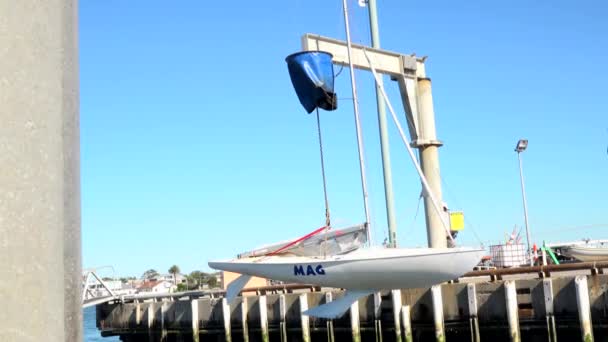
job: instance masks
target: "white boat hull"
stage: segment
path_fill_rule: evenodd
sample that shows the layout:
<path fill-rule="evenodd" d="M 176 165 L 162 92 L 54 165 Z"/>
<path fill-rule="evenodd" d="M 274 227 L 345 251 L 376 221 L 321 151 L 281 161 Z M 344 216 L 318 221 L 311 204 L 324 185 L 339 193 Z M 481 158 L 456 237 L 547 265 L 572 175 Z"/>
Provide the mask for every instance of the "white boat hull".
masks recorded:
<path fill-rule="evenodd" d="M 608 260 L 608 248 L 602 247 L 591 247 L 575 246 L 571 246 L 563 253 L 568 256 L 581 261 L 586 262 L 604 261 Z"/>
<path fill-rule="evenodd" d="M 354 290 L 373 290 L 407 288 L 424 288 L 460 277 L 477 265 L 485 253 L 482 249 L 459 248 L 433 249 L 428 248 L 408 249 L 366 248 L 344 255 L 321 257 L 277 257 L 253 258 L 208 262 L 211 268 L 255 276 L 292 283 L 304 283 L 328 287 L 343 288 Z"/>

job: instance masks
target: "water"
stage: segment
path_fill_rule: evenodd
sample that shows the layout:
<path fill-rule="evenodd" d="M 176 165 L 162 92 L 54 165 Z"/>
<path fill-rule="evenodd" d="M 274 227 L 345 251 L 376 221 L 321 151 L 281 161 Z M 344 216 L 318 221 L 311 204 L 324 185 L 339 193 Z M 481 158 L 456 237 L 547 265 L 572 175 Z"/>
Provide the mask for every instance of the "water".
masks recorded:
<path fill-rule="evenodd" d="M 83 332 L 84 342 L 118 342 L 121 340 L 116 336 L 112 337 L 102 338 L 99 331 L 96 327 L 96 312 L 95 307 L 90 307 L 83 310 L 83 323 L 84 327 Z"/>
<path fill-rule="evenodd" d="M 96 314 L 94 306 L 83 310 L 83 314 L 84 330 L 83 329 L 84 342 L 121 342 L 118 336 L 102 338 L 96 327 Z M 508 333 L 506 329 L 495 329 L 481 327 L 482 341 L 491 340 L 496 342 L 509 341 Z M 575 326 L 558 328 L 558 336 L 560 336 L 560 340 L 572 341 L 580 339 L 580 330 Z M 522 341 L 547 341 L 546 330 L 542 330 L 529 331 L 523 328 L 522 333 Z M 469 331 L 465 327 L 464 330 L 454 331 L 447 331 L 447 340 L 454 342 L 462 341 L 470 342 Z M 418 334 L 415 341 L 429 341 L 434 340 L 434 331 L 428 328 L 422 335 Z M 605 329 L 596 327 L 594 333 L 596 341 L 608 341 L 606 337 Z M 374 331 L 362 331 L 362 341 L 375 341 Z M 312 332 L 313 341 L 326 341 L 326 337 L 325 332 Z M 350 340 L 350 332 L 336 332 L 337 341 Z M 393 341 L 393 331 L 387 331 L 383 333 L 384 341 Z M 271 341 L 280 340 L 279 335 L 273 336 L 271 332 Z M 299 336 L 299 333 L 295 333 L 294 337 Z M 294 340 L 299 340 L 299 338 L 294 338 Z"/>

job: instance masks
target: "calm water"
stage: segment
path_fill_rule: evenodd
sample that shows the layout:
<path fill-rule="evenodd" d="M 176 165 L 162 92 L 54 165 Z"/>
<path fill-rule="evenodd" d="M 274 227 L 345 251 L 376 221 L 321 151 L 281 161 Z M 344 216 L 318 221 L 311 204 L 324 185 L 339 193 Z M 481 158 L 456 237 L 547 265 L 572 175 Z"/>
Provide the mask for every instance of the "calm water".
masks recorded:
<path fill-rule="evenodd" d="M 119 337 L 112 337 L 102 338 L 95 325 L 96 316 L 94 307 L 83 310 L 84 332 L 83 330 L 84 342 L 120 342 Z M 488 339 L 496 342 L 509 341 L 509 337 L 506 329 L 502 330 L 490 330 L 484 331 L 482 327 L 482 340 L 486 340 L 483 335 L 492 337 Z M 558 328 L 558 333 L 560 340 L 569 341 L 580 339 L 580 331 L 576 328 Z M 522 341 L 547 341 L 546 331 L 533 331 L 535 332 L 522 331 Z M 463 333 L 448 333 L 447 340 L 452 342 L 463 341 L 471 341 L 467 330 Z M 596 329 L 594 332 L 596 341 L 608 341 L 605 330 Z M 434 340 L 434 332 L 430 329 L 425 336 L 419 336 L 418 341 L 429 341 Z M 373 332 L 362 332 L 362 341 L 375 341 Z M 313 341 L 325 341 L 326 337 L 325 332 L 321 334 L 313 334 Z M 337 341 L 346 340 L 350 340 L 350 333 L 346 333 L 346 338 L 338 338 Z M 386 340 L 391 342 L 393 334 L 387 332 Z M 272 338 L 273 342 L 276 339 Z"/>
<path fill-rule="evenodd" d="M 95 307 L 90 307 L 83 310 L 83 321 L 84 325 L 83 336 L 85 342 L 118 342 L 121 340 L 117 337 L 112 337 L 102 338 L 99 332 L 96 327 L 96 314 Z"/>

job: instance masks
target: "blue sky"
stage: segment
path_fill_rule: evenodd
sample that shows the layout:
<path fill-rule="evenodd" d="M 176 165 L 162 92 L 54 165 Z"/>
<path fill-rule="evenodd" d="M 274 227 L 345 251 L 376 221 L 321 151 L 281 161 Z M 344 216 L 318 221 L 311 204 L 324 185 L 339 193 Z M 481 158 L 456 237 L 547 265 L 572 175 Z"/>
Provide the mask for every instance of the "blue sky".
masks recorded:
<path fill-rule="evenodd" d="M 112 265 L 117 275 L 139 275 L 151 267 L 164 272 L 174 263 L 185 271 L 206 270 L 209 259 L 226 258 L 259 245 L 300 236 L 324 224 L 324 212 L 315 118 L 303 111 L 291 86 L 284 57 L 300 49 L 300 36 L 307 32 L 345 39 L 340 1 L 321 0 L 272 2 L 194 1 L 84 1 L 80 5 L 81 146 L 83 267 Z M 533 4 L 524 0 L 504 2 L 470 1 L 378 1 L 382 48 L 428 56 L 427 73 L 432 79 L 438 136 L 446 145 L 439 150 L 444 198 L 451 208 L 465 211 L 467 227 L 459 237 L 461 244 L 498 243 L 514 225 L 524 225 L 517 159 L 513 147 L 522 136 L 531 142 L 523 156 L 531 230 L 534 242 L 608 237 L 608 154 L 608 112 L 606 105 L 608 6 L 604 1 L 538 1 Z M 364 221 L 349 81 L 346 68 L 336 80 L 339 110 L 321 113 L 332 219 L 336 227 Z M 416 217 L 420 184 L 393 125 L 389 123 L 399 246 L 426 245 L 423 208 Z M 386 238 L 386 220 L 375 99 L 371 74 L 357 71 L 375 241 Z M 369 45 L 367 12 L 351 1 L 352 41 Z M 405 125 L 396 83 L 385 80 L 392 101 Z"/>

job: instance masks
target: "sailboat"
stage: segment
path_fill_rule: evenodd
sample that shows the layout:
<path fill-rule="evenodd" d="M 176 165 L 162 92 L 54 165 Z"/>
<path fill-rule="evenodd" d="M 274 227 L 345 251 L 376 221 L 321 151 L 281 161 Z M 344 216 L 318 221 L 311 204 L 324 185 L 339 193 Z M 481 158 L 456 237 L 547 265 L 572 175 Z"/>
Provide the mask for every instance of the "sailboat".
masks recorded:
<path fill-rule="evenodd" d="M 580 261 L 585 262 L 589 262 L 608 261 L 608 240 L 598 240 L 594 241 L 590 240 L 584 240 L 583 242 L 572 244 L 562 249 L 562 254 L 568 257 L 574 258 Z"/>
<path fill-rule="evenodd" d="M 478 264 L 485 252 L 482 248 L 457 247 L 453 248 L 390 248 L 371 246 L 365 170 L 354 70 L 351 62 L 350 73 L 358 146 L 363 198 L 366 220 L 364 224 L 340 230 L 331 230 L 326 191 L 326 225 L 298 239 L 271 245 L 240 254 L 236 259 L 221 261 L 209 261 L 209 267 L 242 274 L 228 286 L 226 296 L 232 302 L 252 276 L 260 277 L 292 283 L 305 283 L 319 286 L 347 289 L 346 293 L 337 300 L 309 309 L 304 314 L 317 317 L 332 319 L 342 316 L 354 302 L 361 298 L 382 290 L 410 288 L 424 288 L 458 278 Z M 291 78 L 301 103 L 309 113 L 318 108 L 333 110 L 337 108 L 337 102 L 333 87 L 333 67 L 330 53 L 321 51 L 294 54 L 287 57 Z M 368 59 L 370 67 L 401 134 L 409 154 L 418 172 L 425 190 L 432 198 L 432 193 L 408 143 L 376 74 L 372 62 Z M 347 1 L 343 0 L 343 4 L 349 61 L 351 53 L 351 45 Z M 447 235 L 451 239 L 446 223 L 442 221 Z M 433 200 L 435 210 L 439 211 L 439 205 Z"/>

